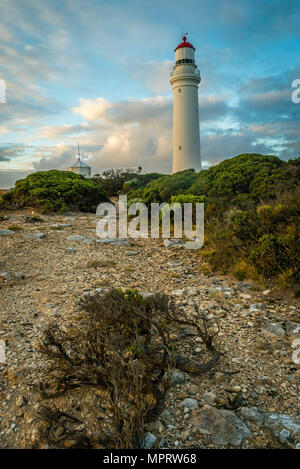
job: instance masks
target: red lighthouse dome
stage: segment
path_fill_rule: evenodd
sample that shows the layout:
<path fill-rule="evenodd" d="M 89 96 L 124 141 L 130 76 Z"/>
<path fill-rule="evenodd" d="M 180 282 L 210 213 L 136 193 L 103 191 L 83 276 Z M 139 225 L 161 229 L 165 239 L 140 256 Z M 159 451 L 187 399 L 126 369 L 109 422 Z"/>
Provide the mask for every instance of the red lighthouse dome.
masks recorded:
<path fill-rule="evenodd" d="M 186 43 L 187 37 L 185 36 L 183 36 L 183 42 L 178 45 L 174 51 L 174 52 L 180 48 L 192 48 L 195 52 L 195 49 L 193 45 L 191 43 L 187 42 Z"/>

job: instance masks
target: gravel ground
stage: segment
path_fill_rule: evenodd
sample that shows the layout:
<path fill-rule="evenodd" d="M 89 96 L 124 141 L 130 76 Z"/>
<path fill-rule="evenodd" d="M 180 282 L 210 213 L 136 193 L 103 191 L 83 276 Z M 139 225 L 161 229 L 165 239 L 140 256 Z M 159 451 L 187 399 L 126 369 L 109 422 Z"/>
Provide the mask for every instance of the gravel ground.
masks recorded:
<path fill-rule="evenodd" d="M 49 319 L 70 328 L 79 312 L 78 301 L 83 295 L 102 287 L 135 288 L 145 292 L 164 291 L 189 312 L 194 301 L 213 318 L 217 318 L 220 326 L 217 344 L 223 354 L 215 369 L 206 374 L 179 373 L 178 384 L 173 385 L 167 395 L 165 410 L 158 420 L 144 429 L 155 438 L 148 445 L 167 448 L 216 448 L 220 447 L 269 448 L 297 445 L 300 429 L 295 427 L 293 437 L 283 433 L 278 437 L 277 430 L 267 423 L 267 417 L 249 417 L 249 409 L 257 408 L 263 412 L 276 415 L 285 413 L 292 419 L 299 417 L 299 366 L 292 357 L 292 342 L 299 337 L 299 305 L 294 301 L 281 298 L 248 282 L 238 282 L 224 276 L 206 275 L 200 273 L 199 254 L 195 251 L 165 247 L 161 240 L 131 240 L 128 246 L 98 243 L 95 232 L 96 218 L 89 214 L 42 216 L 43 222 L 26 223 L 25 212 L 11 212 L 8 219 L 3 212 L 0 224 L 0 339 L 5 343 L 6 363 L 0 363 L 0 448 L 19 448 L 30 447 L 30 441 L 35 441 L 34 414 L 40 404 L 37 394 L 32 392 L 41 358 L 35 351 L 36 343 L 41 330 Z M 203 348 L 194 331 L 188 328 L 180 328 L 174 335 L 174 340 L 181 340 L 181 353 L 203 362 Z M 229 435 L 227 439 L 218 438 L 218 421 L 221 425 L 225 422 L 221 437 Z M 102 261 L 102 266 L 95 265 L 94 260 Z M 211 425 L 211 418 L 216 424 L 216 429 Z M 241 422 L 247 426 L 240 429 Z"/>

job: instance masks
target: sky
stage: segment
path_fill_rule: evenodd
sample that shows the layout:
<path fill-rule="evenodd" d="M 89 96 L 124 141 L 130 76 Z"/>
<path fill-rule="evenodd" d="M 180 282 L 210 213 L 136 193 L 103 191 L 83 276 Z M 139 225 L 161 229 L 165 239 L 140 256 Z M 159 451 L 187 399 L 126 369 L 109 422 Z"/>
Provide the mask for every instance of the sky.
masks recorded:
<path fill-rule="evenodd" d="M 182 33 L 188 32 L 188 40 L 196 47 L 196 60 L 202 79 L 199 88 L 199 102 L 201 155 L 204 168 L 241 153 L 274 154 L 285 160 L 300 156 L 300 104 L 292 102 L 292 82 L 300 77 L 300 0 L 37 0 L 0 0 L 0 83 L 5 83 L 6 103 L 0 103 L 0 188 L 12 187 L 15 181 L 34 171 L 54 169 L 66 170 L 76 160 L 77 142 L 80 142 L 82 159 L 92 167 L 92 174 L 99 173 L 108 168 L 124 168 L 142 166 L 144 171 L 170 172 L 172 153 L 172 90 L 169 80 L 174 60 L 174 49 L 181 41 Z"/>

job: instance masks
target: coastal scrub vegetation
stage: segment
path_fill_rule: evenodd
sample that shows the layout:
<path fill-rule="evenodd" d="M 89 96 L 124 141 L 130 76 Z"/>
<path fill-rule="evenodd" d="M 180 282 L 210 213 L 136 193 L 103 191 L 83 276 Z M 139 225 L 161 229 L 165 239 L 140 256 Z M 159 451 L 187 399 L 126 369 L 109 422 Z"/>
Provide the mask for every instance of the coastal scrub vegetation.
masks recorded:
<path fill-rule="evenodd" d="M 4 193 L 0 201 L 0 208 L 15 209 L 30 207 L 36 208 L 41 212 L 63 212 L 69 209 L 75 209 L 87 212 L 94 212 L 99 203 L 107 200 L 107 196 L 101 186 L 93 181 L 68 171 L 51 170 L 38 172 L 29 175 L 24 179 L 17 181 L 14 188 Z"/>
<path fill-rule="evenodd" d="M 105 170 L 102 175 L 94 175 L 93 180 L 102 187 L 109 196 L 116 196 L 123 192 L 127 193 L 133 190 L 140 189 L 144 187 L 150 182 L 162 176 L 161 174 L 157 173 L 148 173 L 146 174 L 142 173 L 142 167 L 138 167 L 137 169 L 133 168 L 121 169 L 113 169 L 113 168 Z"/>
<path fill-rule="evenodd" d="M 132 190 L 127 193 L 134 201 L 138 200 L 147 204 L 153 202 L 188 203 L 205 202 L 205 246 L 199 252 L 205 263 L 212 269 L 223 273 L 232 272 L 240 280 L 250 278 L 263 282 L 276 280 L 281 287 L 292 286 L 294 292 L 298 291 L 300 278 L 299 264 L 300 252 L 299 228 L 300 224 L 300 157 L 286 162 L 274 156 L 255 154 L 243 154 L 226 160 L 215 166 L 197 173 L 193 170 L 187 170 L 171 175 L 164 176 L 150 182 L 142 189 Z"/>

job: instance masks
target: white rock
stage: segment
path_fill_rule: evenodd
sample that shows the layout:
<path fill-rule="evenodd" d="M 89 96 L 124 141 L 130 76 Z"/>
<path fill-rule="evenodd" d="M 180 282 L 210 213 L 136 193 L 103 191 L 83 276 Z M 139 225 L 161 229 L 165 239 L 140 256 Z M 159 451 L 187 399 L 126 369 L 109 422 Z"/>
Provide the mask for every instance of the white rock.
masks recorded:
<path fill-rule="evenodd" d="M 286 326 L 287 331 L 287 335 L 292 336 L 296 336 L 300 334 L 300 323 L 292 322 L 288 322 Z"/>
<path fill-rule="evenodd" d="M 262 329 L 263 332 L 271 335 L 278 336 L 285 336 L 285 332 L 283 328 L 277 323 L 270 323 L 272 324 L 265 325 Z"/>
<path fill-rule="evenodd" d="M 238 295 L 242 298 L 248 300 L 246 299 L 251 299 L 251 295 L 243 293 L 241 293 Z"/>
<path fill-rule="evenodd" d="M 14 231 L 10 230 L 0 230 L 0 236 L 2 236 L 11 235 L 15 233 Z"/>
<path fill-rule="evenodd" d="M 213 404 L 215 403 L 217 399 L 217 395 L 215 393 L 211 392 L 207 392 L 202 395 L 202 399 L 208 404 Z"/>
<path fill-rule="evenodd" d="M 241 391 L 241 386 L 237 385 L 236 385 L 231 389 L 235 392 L 237 392 Z"/>
<path fill-rule="evenodd" d="M 172 296 L 181 296 L 185 294 L 185 291 L 183 289 L 179 289 L 177 290 L 173 290 L 171 293 Z"/>
<path fill-rule="evenodd" d="M 259 424 L 263 422 L 263 418 L 256 407 L 246 408 L 248 407 L 242 407 L 241 410 L 241 417 L 246 420 Z"/>

